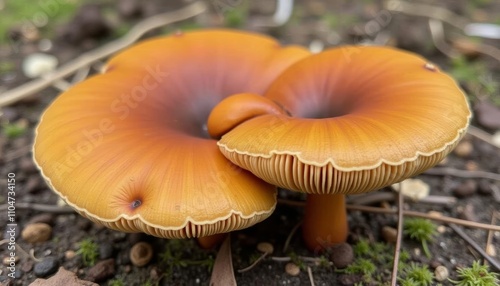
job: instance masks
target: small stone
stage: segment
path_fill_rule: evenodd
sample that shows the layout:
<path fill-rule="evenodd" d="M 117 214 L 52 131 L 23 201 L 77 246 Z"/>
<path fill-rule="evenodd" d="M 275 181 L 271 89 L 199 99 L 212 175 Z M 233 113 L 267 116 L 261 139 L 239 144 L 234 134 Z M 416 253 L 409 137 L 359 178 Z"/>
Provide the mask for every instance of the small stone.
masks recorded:
<path fill-rule="evenodd" d="M 30 272 L 32 271 L 34 266 L 34 262 L 32 260 L 28 260 L 24 262 L 21 265 L 21 270 L 24 272 Z"/>
<path fill-rule="evenodd" d="M 99 262 L 88 270 L 86 279 L 93 282 L 99 282 L 105 280 L 114 276 L 115 274 L 115 260 L 113 259 L 108 259 Z"/>
<path fill-rule="evenodd" d="M 391 185 L 397 191 L 398 191 L 405 196 L 408 197 L 414 201 L 418 201 L 428 196 L 430 191 L 430 186 L 422 180 L 418 179 L 407 179 L 399 183 Z"/>
<path fill-rule="evenodd" d="M 397 233 L 398 235 L 397 229 L 394 228 L 389 226 L 384 226 L 382 229 L 382 235 L 385 241 L 391 243 L 395 243 L 397 240 Z"/>
<path fill-rule="evenodd" d="M 500 131 L 495 132 L 492 136 L 492 141 L 495 146 L 500 148 Z"/>
<path fill-rule="evenodd" d="M 492 257 L 496 257 L 497 254 L 495 246 L 492 244 L 488 244 L 486 248 L 486 253 Z"/>
<path fill-rule="evenodd" d="M 263 253 L 272 254 L 274 252 L 274 248 L 272 244 L 267 242 L 262 242 L 257 244 L 257 250 Z"/>
<path fill-rule="evenodd" d="M 58 270 L 59 266 L 59 263 L 56 257 L 45 257 L 43 260 L 35 264 L 34 269 L 33 268 L 34 274 L 38 277 L 46 277 L 54 273 Z"/>
<path fill-rule="evenodd" d="M 479 170 L 479 166 L 477 162 L 469 160 L 465 164 L 465 169 L 468 171 L 475 171 Z"/>
<path fill-rule="evenodd" d="M 60 267 L 56 274 L 48 279 L 43 279 L 39 278 L 29 285 L 32 286 L 97 286 L 99 285 L 88 281 L 79 280 L 75 273 L 67 270 L 62 267 Z"/>
<path fill-rule="evenodd" d="M 131 248 L 129 257 L 132 264 L 138 267 L 140 267 L 144 266 L 149 263 L 153 256 L 153 251 L 152 246 L 148 243 L 144 242 L 141 242 L 137 243 Z"/>
<path fill-rule="evenodd" d="M 22 64 L 22 68 L 23 72 L 27 77 L 32 78 L 36 78 L 41 76 L 52 71 L 57 67 L 58 63 L 58 59 L 54 56 L 48 54 L 38 53 L 33 53 L 25 58 Z"/>
<path fill-rule="evenodd" d="M 67 250 L 66 252 L 65 250 L 64 256 L 66 260 L 70 260 L 74 258 L 76 256 L 76 252 L 72 250 Z"/>
<path fill-rule="evenodd" d="M 9 266 L 12 262 L 17 263 L 19 261 L 19 257 L 17 256 L 7 256 L 3 258 L 3 263 L 5 266 Z"/>
<path fill-rule="evenodd" d="M 298 276 L 300 273 L 300 269 L 296 264 L 289 262 L 291 263 L 287 263 L 285 267 L 285 272 L 290 275 L 293 276 Z"/>
<path fill-rule="evenodd" d="M 435 274 L 435 279 L 440 282 L 446 281 L 449 276 L 449 272 L 448 270 L 445 266 L 439 265 L 441 266 L 436 267 L 434 274 Z"/>
<path fill-rule="evenodd" d="M 21 234 L 22 239 L 30 243 L 34 243 L 43 242 L 47 241 L 51 236 L 52 232 L 52 227 L 49 225 L 45 223 L 35 223 L 31 224 L 28 224 L 23 230 Z"/>
<path fill-rule="evenodd" d="M 435 269 L 439 266 L 443 264 L 441 263 L 437 260 L 436 259 L 432 259 L 429 263 L 429 267 L 430 265 L 431 269 Z"/>
<path fill-rule="evenodd" d="M 113 255 L 114 250 L 112 245 L 108 243 L 101 243 L 99 246 L 99 258 L 103 260 L 106 259 L 111 258 Z"/>
<path fill-rule="evenodd" d="M 473 147 L 472 143 L 469 141 L 461 141 L 456 147 L 453 152 L 459 157 L 464 158 L 466 158 L 470 156 L 474 148 Z"/>
<path fill-rule="evenodd" d="M 445 233 L 447 229 L 444 225 L 439 225 L 437 228 L 437 232 L 441 234 Z"/>
<path fill-rule="evenodd" d="M 354 258 L 354 254 L 351 245 L 350 245 L 346 243 L 342 243 L 334 245 L 330 248 L 331 252 L 330 259 L 335 267 L 338 268 L 344 268 L 353 262 Z"/>
<path fill-rule="evenodd" d="M 469 180 L 466 180 L 461 184 L 453 190 L 454 195 L 457 197 L 461 198 L 468 197 L 472 195 L 476 192 L 477 188 L 477 184 L 475 180 L 467 179 Z"/>

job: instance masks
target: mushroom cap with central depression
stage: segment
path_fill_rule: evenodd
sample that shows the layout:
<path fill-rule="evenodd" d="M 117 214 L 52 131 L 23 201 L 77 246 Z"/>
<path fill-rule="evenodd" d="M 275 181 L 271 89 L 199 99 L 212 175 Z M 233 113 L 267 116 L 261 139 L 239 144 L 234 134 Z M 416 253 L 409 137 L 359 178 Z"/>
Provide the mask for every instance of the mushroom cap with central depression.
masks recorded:
<path fill-rule="evenodd" d="M 434 65 L 414 54 L 386 47 L 361 47 L 347 46 L 328 50 L 306 58 L 292 65 L 278 77 L 263 96 L 283 108 L 283 113 L 271 113 L 247 119 L 224 134 L 218 144 L 223 154 L 234 163 L 270 183 L 288 189 L 315 194 L 337 194 L 360 193 L 375 190 L 415 175 L 437 164 L 451 151 L 465 133 L 471 116 L 466 97 L 452 78 L 442 72 Z"/>
<path fill-rule="evenodd" d="M 37 128 L 34 149 L 34 157 L 46 180 L 54 190 L 83 216 L 113 229 L 129 232 L 143 232 L 160 237 L 173 238 L 201 237 L 248 227 L 266 218 L 273 212 L 276 202 L 275 187 L 266 183 L 228 161 L 220 152 L 214 139 L 209 137 L 205 126 L 210 111 L 218 102 L 229 95 L 242 92 L 263 93 L 274 79 L 289 65 L 310 54 L 300 47 L 282 47 L 273 39 L 255 34 L 222 30 L 206 30 L 186 33 L 177 33 L 167 37 L 150 40 L 127 49 L 111 59 L 102 74 L 91 77 L 60 95 L 44 113 Z"/>

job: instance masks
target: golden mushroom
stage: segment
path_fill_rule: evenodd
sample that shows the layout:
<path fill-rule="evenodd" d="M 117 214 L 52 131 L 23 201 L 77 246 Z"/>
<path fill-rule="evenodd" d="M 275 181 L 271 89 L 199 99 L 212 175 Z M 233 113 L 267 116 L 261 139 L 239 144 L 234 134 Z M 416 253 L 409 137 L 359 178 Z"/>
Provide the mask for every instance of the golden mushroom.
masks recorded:
<path fill-rule="evenodd" d="M 416 175 L 440 162 L 456 145 L 466 131 L 471 114 L 466 98 L 453 79 L 439 70 L 436 66 L 416 55 L 395 49 L 383 47 L 359 47 L 349 46 L 332 49 L 306 58 L 296 63 L 283 72 L 265 93 L 265 98 L 236 95 L 236 99 L 227 98 L 214 109 L 210 118 L 215 118 L 208 128 L 214 136 L 223 136 L 218 144 L 223 154 L 234 163 L 270 183 L 288 189 L 308 193 L 303 228 L 303 237 L 308 247 L 314 250 L 345 241 L 348 233 L 344 194 L 369 192 Z M 241 120 L 233 118 L 230 125 L 219 130 L 215 128 L 224 116 L 218 113 L 223 112 L 231 114 L 230 110 L 241 106 L 258 107 L 258 112 L 240 110 Z M 260 115 L 268 103 L 269 114 Z M 281 112 L 276 112 L 276 106 L 281 106 Z"/>
<path fill-rule="evenodd" d="M 84 217 L 113 229 L 128 232 L 142 232 L 159 237 L 172 238 L 206 237 L 248 227 L 268 217 L 274 211 L 276 200 L 275 187 L 266 183 L 228 161 L 220 152 L 214 139 L 210 138 L 206 130 L 206 122 L 211 109 L 224 98 L 232 94 L 243 92 L 263 93 L 274 79 L 289 65 L 310 53 L 299 47 L 282 47 L 273 39 L 255 34 L 225 30 L 207 30 L 178 34 L 150 40 L 127 49 L 110 60 L 102 74 L 90 78 L 59 96 L 44 113 L 37 128 L 34 146 L 34 158 L 44 177 L 53 190 Z"/>

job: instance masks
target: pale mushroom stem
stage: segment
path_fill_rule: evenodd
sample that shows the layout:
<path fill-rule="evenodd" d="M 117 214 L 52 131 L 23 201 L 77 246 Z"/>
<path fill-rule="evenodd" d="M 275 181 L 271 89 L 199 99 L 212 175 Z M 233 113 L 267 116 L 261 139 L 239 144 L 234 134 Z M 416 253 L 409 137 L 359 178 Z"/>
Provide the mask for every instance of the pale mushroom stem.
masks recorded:
<path fill-rule="evenodd" d="M 309 194 L 306 203 L 304 219 L 302 228 L 303 238 L 306 245 L 311 250 L 319 252 L 332 245 L 345 242 L 348 234 L 348 227 L 345 203 L 345 194 L 326 194 L 322 195 L 314 194 Z"/>
<path fill-rule="evenodd" d="M 197 238 L 198 244 L 204 249 L 211 249 L 221 244 L 224 240 L 228 234 L 226 233 L 219 233 L 221 234 L 216 234 L 208 236 L 202 237 Z"/>

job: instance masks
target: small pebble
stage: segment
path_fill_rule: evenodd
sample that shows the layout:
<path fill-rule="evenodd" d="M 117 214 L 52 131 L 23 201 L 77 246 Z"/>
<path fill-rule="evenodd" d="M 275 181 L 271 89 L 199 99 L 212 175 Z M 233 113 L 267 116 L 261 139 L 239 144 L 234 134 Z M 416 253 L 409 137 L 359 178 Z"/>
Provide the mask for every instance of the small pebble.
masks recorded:
<path fill-rule="evenodd" d="M 99 282 L 105 280 L 114 276 L 115 274 L 115 260 L 113 259 L 108 259 L 99 262 L 88 270 L 86 280 L 88 280 L 94 282 Z"/>
<path fill-rule="evenodd" d="M 418 179 L 407 179 L 399 183 L 391 185 L 397 191 L 398 191 L 405 196 L 408 197 L 414 201 L 418 201 L 428 196 L 430 191 L 430 186 L 422 180 Z"/>
<path fill-rule="evenodd" d="M 35 275 L 38 277 L 46 277 L 56 272 L 59 267 L 59 263 L 56 257 L 46 257 L 41 261 L 36 263 L 33 270 Z"/>
<path fill-rule="evenodd" d="M 447 229 L 444 225 L 439 225 L 437 228 L 437 232 L 441 234 L 445 233 Z"/>
<path fill-rule="evenodd" d="M 497 254 L 495 246 L 492 244 L 488 244 L 490 245 L 487 245 L 486 249 L 486 253 L 492 257 L 496 257 Z"/>
<path fill-rule="evenodd" d="M 465 158 L 470 156 L 473 150 L 473 146 L 471 142 L 469 141 L 461 141 L 456 147 L 453 152 L 454 152 L 458 157 Z"/>
<path fill-rule="evenodd" d="M 153 251 L 152 247 L 149 243 L 143 242 L 138 242 L 131 248 L 129 256 L 131 261 L 134 266 L 140 267 L 144 266 L 149 263 L 153 256 Z"/>
<path fill-rule="evenodd" d="M 272 244 L 267 242 L 262 242 L 257 244 L 257 250 L 263 253 L 272 254 L 274 252 L 274 248 Z"/>
<path fill-rule="evenodd" d="M 47 54 L 39 53 L 33 53 L 25 58 L 22 64 L 22 68 L 23 72 L 27 77 L 32 78 L 36 78 L 41 76 L 52 71 L 56 68 L 58 64 L 58 60 L 55 56 Z"/>
<path fill-rule="evenodd" d="M 492 141 L 495 146 L 500 147 L 500 131 L 495 132 L 492 136 Z"/>
<path fill-rule="evenodd" d="M 394 228 L 389 226 L 384 226 L 382 229 L 382 235 L 385 241 L 391 243 L 395 243 L 397 240 L 397 229 Z"/>
<path fill-rule="evenodd" d="M 445 266 L 439 265 L 441 266 L 436 267 L 434 274 L 435 274 L 435 279 L 440 282 L 446 281 L 449 276 L 449 272 L 448 270 Z"/>
<path fill-rule="evenodd" d="M 52 232 L 52 227 L 49 225 L 45 223 L 34 223 L 32 224 L 28 224 L 23 230 L 21 234 L 22 239 L 30 243 L 34 243 L 43 242 L 47 241 L 51 236 Z"/>
<path fill-rule="evenodd" d="M 465 169 L 469 171 L 475 171 L 479 170 L 479 166 L 477 162 L 469 160 L 465 164 Z"/>
<path fill-rule="evenodd" d="M 295 264 L 290 262 L 286 264 L 285 269 L 286 273 L 292 276 L 298 276 L 300 273 L 300 268 Z"/>
<path fill-rule="evenodd" d="M 453 190 L 454 195 L 457 197 L 461 198 L 468 197 L 472 195 L 476 192 L 477 188 L 477 184 L 475 180 L 469 179 L 467 180 L 466 180 L 461 184 Z"/>
<path fill-rule="evenodd" d="M 334 245 L 330 248 L 331 252 L 330 259 L 335 267 L 338 268 L 344 268 L 353 262 L 354 258 L 354 254 L 353 251 L 352 246 L 347 243 L 342 243 Z"/>
<path fill-rule="evenodd" d="M 76 252 L 72 250 L 67 250 L 66 252 L 65 250 L 64 256 L 66 260 L 70 260 L 74 258 L 76 256 Z"/>
<path fill-rule="evenodd" d="M 3 258 L 3 263 L 5 266 L 9 266 L 12 262 L 17 263 L 19 261 L 19 257 L 18 256 L 14 256 L 13 259 L 11 256 L 7 256 Z"/>

